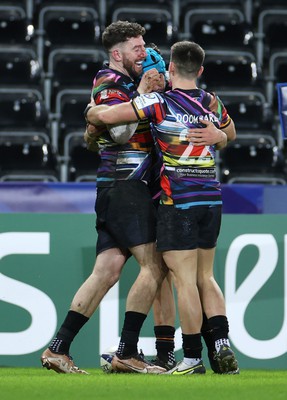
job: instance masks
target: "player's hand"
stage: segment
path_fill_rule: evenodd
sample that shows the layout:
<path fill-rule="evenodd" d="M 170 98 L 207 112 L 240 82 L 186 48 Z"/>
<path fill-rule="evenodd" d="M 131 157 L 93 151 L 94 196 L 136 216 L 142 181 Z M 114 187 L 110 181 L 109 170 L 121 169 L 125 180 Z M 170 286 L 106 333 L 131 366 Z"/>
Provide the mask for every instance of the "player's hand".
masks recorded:
<path fill-rule="evenodd" d="M 99 150 L 98 144 L 97 141 L 98 138 L 105 129 L 105 127 L 94 126 L 94 125 L 88 123 L 86 127 L 86 130 L 84 134 L 84 139 L 87 144 L 88 151 L 89 150 L 94 152 L 98 152 Z"/>
<path fill-rule="evenodd" d="M 216 144 L 223 141 L 226 141 L 226 136 L 224 132 L 223 132 L 214 125 L 211 121 L 205 120 L 200 120 L 201 123 L 205 125 L 205 127 L 188 129 L 188 133 L 186 135 L 187 140 L 193 144 L 195 146 L 207 146 Z"/>
<path fill-rule="evenodd" d="M 164 77 L 161 73 L 160 75 L 156 68 L 152 69 L 148 70 L 142 77 L 138 87 L 137 90 L 140 94 L 147 93 L 154 91 L 158 91 L 162 86 Z"/>

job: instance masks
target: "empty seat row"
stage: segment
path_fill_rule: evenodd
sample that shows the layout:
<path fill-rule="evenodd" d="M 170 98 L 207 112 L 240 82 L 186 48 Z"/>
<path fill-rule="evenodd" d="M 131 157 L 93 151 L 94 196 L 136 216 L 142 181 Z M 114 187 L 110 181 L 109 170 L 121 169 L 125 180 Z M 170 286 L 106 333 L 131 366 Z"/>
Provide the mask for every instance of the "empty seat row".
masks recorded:
<path fill-rule="evenodd" d="M 221 172 L 220 177 L 222 183 L 252 183 L 279 184 L 286 185 L 287 183 L 286 167 L 283 152 L 278 148 L 270 137 L 256 137 L 252 136 L 245 140 L 236 141 L 230 144 L 220 152 L 221 161 L 220 172 Z"/>
<path fill-rule="evenodd" d="M 13 138 L 13 142 L 8 139 L 4 139 L 0 134 L 0 181 L 30 180 L 33 181 L 45 181 L 49 182 L 58 181 L 60 176 L 59 171 L 59 167 L 57 158 L 50 145 L 34 138 L 35 139 L 28 138 L 24 141 L 22 140 L 18 142 Z"/>
<path fill-rule="evenodd" d="M 86 146 L 83 140 L 82 132 L 78 132 L 78 135 L 74 134 L 67 138 L 67 158 L 60 157 L 51 144 L 45 141 L 45 137 L 35 132 L 33 135 L 21 132 L 22 135 L 12 136 L 10 132 L 0 132 L 0 181 L 36 181 L 55 182 L 60 181 L 64 182 L 69 181 L 95 181 L 100 160 L 99 154 L 87 150 Z"/>
<path fill-rule="evenodd" d="M 259 64 L 261 63 L 265 52 L 272 48 L 285 46 L 284 38 L 286 34 L 286 9 L 281 1 L 270 5 L 266 2 L 255 21 L 247 17 L 247 8 L 252 8 L 253 4 L 250 0 L 232 2 L 192 1 L 147 1 L 143 2 L 99 1 L 86 1 L 79 5 L 77 1 L 64 2 L 50 1 L 30 3 L 34 16 L 32 22 L 28 16 L 29 12 L 22 7 L 12 2 L 0 6 L 1 33 L 0 42 L 5 43 L 24 43 L 31 40 L 36 44 L 41 64 L 53 46 L 74 45 L 94 45 L 101 42 L 101 33 L 106 25 L 119 19 L 136 21 L 145 26 L 147 42 L 156 40 L 158 44 L 167 46 L 175 40 L 187 38 L 201 43 L 206 47 L 212 46 L 251 49 L 256 49 Z M 105 21 L 101 20 L 105 14 Z"/>
<path fill-rule="evenodd" d="M 42 137 L 24 137 L 20 140 L 11 139 L 0 135 L 0 181 L 10 181 L 20 180 L 53 182 L 54 181 L 75 181 L 80 182 L 96 180 L 100 157 L 98 153 L 88 151 L 83 140 L 81 131 L 71 133 L 66 138 L 66 148 L 68 152 L 65 158 L 59 158 L 57 153 L 50 144 L 44 142 Z M 224 149 L 220 151 L 219 178 L 224 183 L 254 183 L 287 184 L 286 166 L 282 151 L 275 145 L 272 138 L 259 136 L 257 138 L 253 136 L 230 144 Z"/>
<path fill-rule="evenodd" d="M 205 70 L 199 82 L 201 87 L 216 91 L 223 100 L 236 123 L 238 138 L 236 146 L 231 146 L 222 153 L 222 171 L 230 171 L 221 177 L 227 182 L 239 173 L 229 164 L 228 156 L 235 163 L 241 157 L 251 170 L 256 159 L 266 158 L 266 174 L 276 174 L 278 169 L 283 168 L 276 150 L 278 146 L 276 125 L 274 128 L 274 112 L 276 105 L 275 89 L 277 80 L 286 77 L 286 55 L 284 51 L 273 53 L 273 46 L 266 35 L 269 13 L 263 14 L 263 10 L 257 10 L 256 22 L 264 18 L 263 34 L 258 35 L 259 26 L 252 24 L 252 13 L 248 7 L 253 4 L 248 0 L 212 1 L 147 1 L 139 3 L 107 0 L 78 2 L 71 0 L 68 7 L 64 1 L 28 1 L 0 5 L 0 53 L 0 80 L 2 87 L 0 93 L 0 130 L 1 146 L 11 152 L 11 137 L 15 134 L 24 144 L 18 151 L 32 156 L 32 150 L 27 153 L 28 148 L 36 148 L 36 142 L 41 141 L 39 147 L 48 154 L 50 150 L 55 160 L 55 177 L 61 181 L 95 179 L 99 155 L 87 151 L 83 140 L 84 124 L 83 111 L 90 98 L 91 85 L 96 72 L 101 68 L 107 57 L 101 46 L 101 32 L 104 27 L 103 14 L 107 24 L 121 18 L 141 23 L 146 29 L 146 43 L 155 41 L 160 46 L 168 64 L 170 43 L 178 39 L 189 39 L 201 43 L 206 50 Z M 278 32 L 284 33 L 285 24 L 279 13 L 276 18 L 271 19 L 279 25 Z M 3 157 L 1 175 L 7 178 L 8 174 L 3 175 Z M 268 66 L 266 75 L 266 60 L 269 54 Z M 13 33 L 17 21 L 19 29 Z M 26 10 L 19 3 L 26 3 Z M 252 137 L 255 141 L 247 145 Z M 21 40 L 16 39 L 19 32 Z M 26 29 L 20 29 L 21 23 Z"/>

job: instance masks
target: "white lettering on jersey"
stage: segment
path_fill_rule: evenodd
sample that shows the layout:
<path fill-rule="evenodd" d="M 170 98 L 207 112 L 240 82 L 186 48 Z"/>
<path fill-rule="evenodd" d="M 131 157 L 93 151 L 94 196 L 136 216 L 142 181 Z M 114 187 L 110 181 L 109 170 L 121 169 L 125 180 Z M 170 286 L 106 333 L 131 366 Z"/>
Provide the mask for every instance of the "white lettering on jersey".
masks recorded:
<path fill-rule="evenodd" d="M 215 122 L 219 123 L 219 120 L 213 114 L 209 114 L 205 116 L 201 116 L 189 114 L 181 114 L 177 113 L 176 116 L 176 118 L 177 122 L 184 123 L 184 124 L 188 123 L 195 124 L 199 123 L 202 119 L 211 121 L 211 122 L 215 123 Z"/>
<path fill-rule="evenodd" d="M 134 100 L 133 100 L 138 110 L 140 110 L 153 104 L 159 103 L 160 101 L 159 97 L 154 93 L 149 93 L 151 94 L 145 94 L 135 97 Z"/>
<path fill-rule="evenodd" d="M 108 98 L 108 93 L 106 89 L 100 92 L 100 98 L 103 100 Z"/>

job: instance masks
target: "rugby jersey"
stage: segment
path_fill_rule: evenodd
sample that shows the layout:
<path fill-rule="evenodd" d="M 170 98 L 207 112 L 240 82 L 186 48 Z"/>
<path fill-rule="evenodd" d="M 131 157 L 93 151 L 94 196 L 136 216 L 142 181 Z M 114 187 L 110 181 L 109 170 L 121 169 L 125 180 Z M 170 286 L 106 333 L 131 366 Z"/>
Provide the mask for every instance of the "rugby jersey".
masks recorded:
<path fill-rule="evenodd" d="M 151 150 L 154 145 L 150 130 L 149 121 L 146 119 L 139 123 L 135 133 L 126 144 L 119 144 L 113 141 L 108 130 L 101 134 L 97 140 L 101 157 L 101 161 L 97 173 L 97 187 L 109 187 L 113 185 L 115 181 L 119 180 L 140 179 L 148 182 L 150 180 L 151 162 Z M 112 105 L 130 101 L 136 89 L 135 83 L 127 76 L 115 70 L 107 68 L 99 71 L 96 76 L 93 83 L 92 96 L 97 105 L 101 104 Z"/>
<path fill-rule="evenodd" d="M 201 89 L 184 90 L 180 89 L 175 89 L 162 94 L 156 93 L 144 94 L 133 99 L 132 104 L 139 119 L 146 118 L 150 120 L 157 150 L 162 162 L 161 178 L 161 186 L 162 190 L 161 203 L 167 205 L 172 205 L 177 208 L 186 209 L 196 206 L 214 206 L 222 204 L 220 184 L 216 178 L 215 161 L 215 146 L 193 146 L 186 138 L 188 128 L 203 127 L 199 120 L 202 118 L 212 121 L 217 128 L 223 128 L 228 126 L 231 120 L 221 100 L 216 96 Z"/>

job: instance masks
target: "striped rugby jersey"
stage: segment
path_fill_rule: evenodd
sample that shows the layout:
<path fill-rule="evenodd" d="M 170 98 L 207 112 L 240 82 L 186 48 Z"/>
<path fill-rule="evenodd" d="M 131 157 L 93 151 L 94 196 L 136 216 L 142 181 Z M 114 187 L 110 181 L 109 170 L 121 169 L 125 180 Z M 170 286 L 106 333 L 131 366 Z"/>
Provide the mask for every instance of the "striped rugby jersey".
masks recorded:
<path fill-rule="evenodd" d="M 184 90 L 174 89 L 163 94 L 153 93 L 141 95 L 133 99 L 132 104 L 139 119 L 146 118 L 150 120 L 158 153 L 162 161 L 161 180 L 162 195 L 161 196 L 161 204 L 173 205 L 177 208 L 186 209 L 195 206 L 214 206 L 222 204 L 220 184 L 216 178 L 215 161 L 215 146 L 194 146 L 186 140 L 187 129 L 204 126 L 199 122 L 201 118 L 207 119 L 213 122 L 217 128 L 223 128 L 229 125 L 231 120 L 221 100 L 216 96 L 201 89 Z"/>
<path fill-rule="evenodd" d="M 97 174 L 97 187 L 109 187 L 113 185 L 116 180 L 140 179 L 148 182 L 150 180 L 151 162 L 151 150 L 154 145 L 150 130 L 149 120 L 145 119 L 139 123 L 135 133 L 126 144 L 119 144 L 113 141 L 108 130 L 99 136 L 98 142 L 101 158 L 101 162 Z M 129 101 L 136 90 L 135 83 L 127 76 L 115 70 L 107 68 L 99 71 L 96 76 L 93 83 L 92 96 L 97 105 L 101 104 L 112 105 Z"/>

